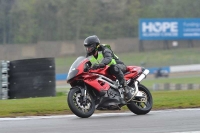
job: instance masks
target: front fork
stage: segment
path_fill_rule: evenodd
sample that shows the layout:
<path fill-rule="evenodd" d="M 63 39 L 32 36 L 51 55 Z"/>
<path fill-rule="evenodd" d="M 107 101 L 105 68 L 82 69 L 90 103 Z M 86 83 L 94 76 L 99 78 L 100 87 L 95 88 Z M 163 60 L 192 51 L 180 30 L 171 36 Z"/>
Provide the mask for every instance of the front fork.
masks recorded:
<path fill-rule="evenodd" d="M 87 88 L 85 82 L 84 85 L 84 89 L 80 88 L 81 92 L 81 96 L 83 96 L 83 102 L 86 102 L 87 98 Z"/>

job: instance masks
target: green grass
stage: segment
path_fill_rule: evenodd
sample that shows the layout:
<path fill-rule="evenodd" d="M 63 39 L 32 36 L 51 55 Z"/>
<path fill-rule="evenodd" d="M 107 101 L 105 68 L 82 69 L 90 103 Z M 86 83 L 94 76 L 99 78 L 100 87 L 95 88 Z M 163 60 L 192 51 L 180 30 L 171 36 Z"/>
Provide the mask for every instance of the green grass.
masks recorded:
<path fill-rule="evenodd" d="M 177 65 L 192 64 L 200 64 L 200 55 L 200 48 L 182 48 L 182 49 L 162 50 L 152 51 L 142 52 L 116 53 L 121 60 L 127 65 L 136 65 L 140 66 L 142 63 L 146 63 L 143 65 L 146 67 L 167 66 Z M 69 68 L 74 61 L 77 57 L 78 56 L 69 56 L 61 58 L 56 58 L 56 69 L 57 73 L 67 73 Z"/>
<path fill-rule="evenodd" d="M 1 104 L 0 112 L 0 116 L 14 116 L 39 115 L 57 114 L 62 113 L 67 113 L 69 110 L 68 106 L 66 102 L 66 96 L 58 96 L 56 97 L 52 97 L 36 98 L 20 99 L 4 100 L 0 100 L 0 106 Z"/>
<path fill-rule="evenodd" d="M 0 107 L 1 105 L 0 112 L 0 117 L 12 117 L 19 116 L 38 115 L 67 114 L 71 113 L 67 104 L 66 98 L 67 97 L 62 95 L 62 96 L 53 97 L 37 98 L 20 99 L 14 100 L 0 100 Z M 200 90 L 191 90 L 183 91 L 179 90 L 181 91 L 168 91 L 152 92 L 153 99 L 154 103 L 153 108 L 155 110 L 160 109 L 181 108 L 189 108 L 200 107 Z M 126 106 L 121 110 L 127 110 Z"/>
<path fill-rule="evenodd" d="M 189 90 L 185 91 L 165 91 L 153 92 L 154 104 L 154 109 L 160 109 L 177 108 L 189 108 L 200 107 L 200 90 Z"/>

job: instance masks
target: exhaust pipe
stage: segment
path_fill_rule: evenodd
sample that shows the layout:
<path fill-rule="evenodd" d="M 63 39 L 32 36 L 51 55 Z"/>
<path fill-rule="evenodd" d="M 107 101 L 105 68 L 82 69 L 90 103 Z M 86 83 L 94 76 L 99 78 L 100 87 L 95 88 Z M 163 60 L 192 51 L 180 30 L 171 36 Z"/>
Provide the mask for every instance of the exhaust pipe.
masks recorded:
<path fill-rule="evenodd" d="M 135 90 L 134 96 L 136 96 L 138 94 L 138 96 L 140 96 L 138 93 L 139 90 L 138 87 L 138 83 L 140 82 L 148 75 L 149 71 L 148 69 L 145 69 L 141 75 L 137 78 L 134 84 L 135 86 L 136 92 Z"/>
<path fill-rule="evenodd" d="M 136 79 L 139 83 L 140 82 L 148 75 L 149 71 L 148 69 L 145 69 L 141 75 Z"/>

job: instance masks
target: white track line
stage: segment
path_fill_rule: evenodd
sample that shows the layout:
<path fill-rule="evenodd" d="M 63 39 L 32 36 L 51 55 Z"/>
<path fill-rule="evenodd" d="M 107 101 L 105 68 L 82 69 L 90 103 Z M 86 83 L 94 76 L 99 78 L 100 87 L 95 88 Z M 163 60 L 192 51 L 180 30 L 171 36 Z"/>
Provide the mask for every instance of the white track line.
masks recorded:
<path fill-rule="evenodd" d="M 200 131 L 188 131 L 186 132 L 170 132 L 173 133 L 200 133 Z"/>

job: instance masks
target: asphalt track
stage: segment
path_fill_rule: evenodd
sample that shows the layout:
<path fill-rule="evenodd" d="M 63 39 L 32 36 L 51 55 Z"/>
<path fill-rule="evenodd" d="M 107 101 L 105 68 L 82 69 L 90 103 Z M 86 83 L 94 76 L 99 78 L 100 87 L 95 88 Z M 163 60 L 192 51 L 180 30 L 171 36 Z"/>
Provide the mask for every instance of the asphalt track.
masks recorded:
<path fill-rule="evenodd" d="M 86 119 L 76 117 L 75 115 L 50 116 L 42 116 L 14 118 L 0 118 L 0 133 L 200 133 L 200 108 L 195 109 L 182 109 L 168 110 L 152 111 L 146 115 L 136 115 L 130 112 L 122 113 L 111 113 L 95 114 L 91 117 Z"/>

